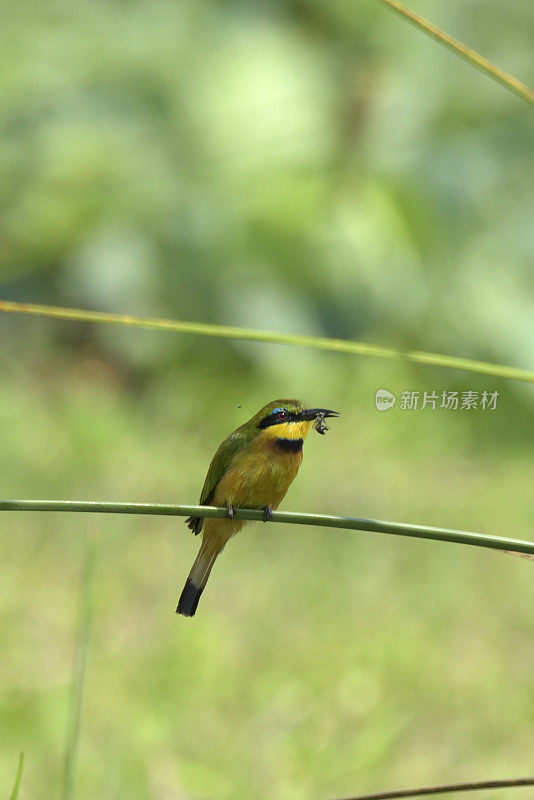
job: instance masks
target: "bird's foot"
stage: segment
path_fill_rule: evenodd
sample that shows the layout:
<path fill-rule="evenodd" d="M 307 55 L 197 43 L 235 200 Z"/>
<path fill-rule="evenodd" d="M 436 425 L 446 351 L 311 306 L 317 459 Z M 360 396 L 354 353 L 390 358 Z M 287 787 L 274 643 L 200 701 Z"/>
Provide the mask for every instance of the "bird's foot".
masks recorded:
<path fill-rule="evenodd" d="M 232 505 L 227 505 L 227 509 L 228 517 L 232 520 L 233 520 L 235 513 L 235 507 Z"/>
<path fill-rule="evenodd" d="M 263 508 L 263 521 L 266 522 L 270 521 L 272 519 L 273 513 L 272 509 L 270 506 L 266 506 L 264 507 Z"/>

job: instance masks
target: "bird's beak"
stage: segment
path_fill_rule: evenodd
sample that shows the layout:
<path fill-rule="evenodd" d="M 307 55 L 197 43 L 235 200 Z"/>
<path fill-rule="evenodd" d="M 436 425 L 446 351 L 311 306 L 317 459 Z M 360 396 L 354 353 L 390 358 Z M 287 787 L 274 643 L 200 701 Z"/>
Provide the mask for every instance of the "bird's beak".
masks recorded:
<path fill-rule="evenodd" d="M 337 417 L 341 415 L 338 412 L 326 409 L 317 408 L 315 409 L 307 409 L 300 413 L 297 418 L 299 420 L 308 420 L 310 421 L 315 419 L 322 414 L 323 418 L 332 417 Z"/>

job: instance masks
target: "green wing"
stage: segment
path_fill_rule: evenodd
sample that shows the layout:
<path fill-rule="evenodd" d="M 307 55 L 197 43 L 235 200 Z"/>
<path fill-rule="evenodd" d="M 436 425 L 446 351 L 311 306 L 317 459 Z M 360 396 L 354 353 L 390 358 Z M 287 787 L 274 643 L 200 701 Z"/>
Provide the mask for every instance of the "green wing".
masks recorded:
<path fill-rule="evenodd" d="M 238 429 L 222 442 L 211 461 L 201 494 L 199 504 L 202 505 L 210 505 L 212 499 L 217 485 L 223 476 L 229 469 L 235 455 L 249 443 L 251 437 L 250 432 L 244 430 Z M 186 520 L 187 526 L 197 535 L 202 529 L 203 521 L 203 517 L 190 517 Z M 252 436 L 256 433 L 253 429 Z"/>

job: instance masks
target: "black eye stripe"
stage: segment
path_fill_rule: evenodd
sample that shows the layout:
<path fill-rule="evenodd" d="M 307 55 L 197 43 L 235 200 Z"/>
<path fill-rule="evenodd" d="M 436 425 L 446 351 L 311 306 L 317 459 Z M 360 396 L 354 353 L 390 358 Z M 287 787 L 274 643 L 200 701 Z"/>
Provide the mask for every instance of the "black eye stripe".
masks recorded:
<path fill-rule="evenodd" d="M 286 422 L 290 422 L 296 419 L 299 416 L 284 409 L 276 409 L 261 420 L 258 425 L 258 428 L 263 429 L 270 426 L 278 424 L 282 421 Z"/>

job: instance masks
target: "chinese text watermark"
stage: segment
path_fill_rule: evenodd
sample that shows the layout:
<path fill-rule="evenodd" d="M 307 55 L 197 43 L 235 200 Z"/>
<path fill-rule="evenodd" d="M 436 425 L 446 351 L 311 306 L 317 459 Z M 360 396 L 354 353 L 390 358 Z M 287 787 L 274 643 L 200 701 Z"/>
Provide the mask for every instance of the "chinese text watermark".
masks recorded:
<path fill-rule="evenodd" d="M 464 391 L 433 390 L 429 391 L 411 391 L 405 390 L 400 393 L 399 410 L 421 410 L 427 408 L 434 410 L 438 409 L 451 410 L 462 410 L 467 411 L 474 410 L 491 411 L 496 409 L 499 395 L 499 391 L 476 391 L 472 390 Z M 385 389 L 377 389 L 375 396 L 375 402 L 377 410 L 382 411 L 388 410 L 394 407 L 398 398 L 391 392 Z"/>

